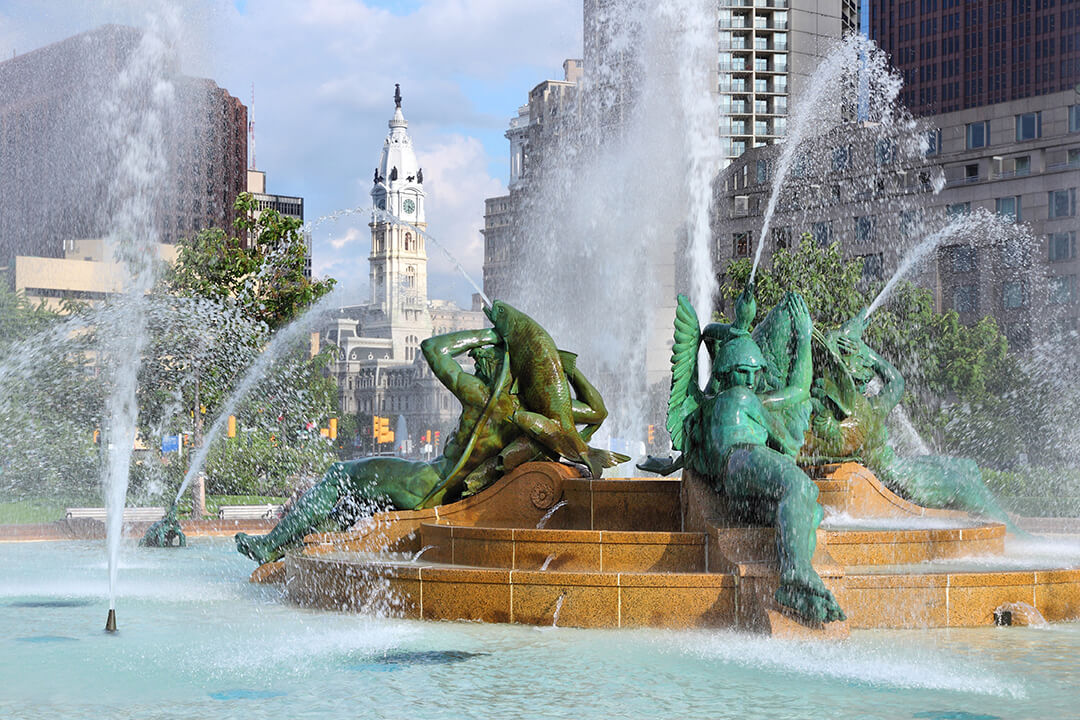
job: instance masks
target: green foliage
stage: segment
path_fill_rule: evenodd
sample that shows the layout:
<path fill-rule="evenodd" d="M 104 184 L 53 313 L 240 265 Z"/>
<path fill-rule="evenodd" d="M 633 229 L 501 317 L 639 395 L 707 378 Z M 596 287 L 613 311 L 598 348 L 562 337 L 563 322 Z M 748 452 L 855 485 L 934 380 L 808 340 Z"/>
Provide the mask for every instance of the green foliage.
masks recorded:
<path fill-rule="evenodd" d="M 204 229 L 191 238 L 181 242 L 176 263 L 166 272 L 164 282 L 171 292 L 220 300 L 231 299 L 251 318 L 275 329 L 288 323 L 310 304 L 333 289 L 334 279 L 312 280 L 306 276 L 306 245 L 299 220 L 268 209 L 257 212 L 256 202 L 250 193 L 241 193 L 233 206 L 239 215 L 235 223 L 236 236 L 230 236 L 221 228 Z"/>
<path fill-rule="evenodd" d="M 81 498 L 96 492 L 100 463 L 98 447 L 93 444 L 93 430 L 98 425 L 102 410 L 101 380 L 93 376 L 93 336 L 79 316 L 65 318 L 42 303 L 36 306 L 11 290 L 5 278 L 0 277 L 0 365 L 5 370 L 0 375 L 0 495 L 5 499 L 44 498 L 55 495 Z M 82 306 L 72 305 L 67 310 L 82 310 Z"/>
<path fill-rule="evenodd" d="M 819 247 L 809 234 L 804 234 L 794 250 L 782 249 L 773 254 L 771 269 L 760 268 L 755 280 L 758 315 L 755 322 L 760 321 L 769 310 L 781 300 L 785 292 L 794 290 L 802 294 L 817 325 L 827 328 L 836 327 L 848 319 L 866 304 L 860 288 L 862 284 L 862 260 L 844 261 L 839 246 L 835 243 L 827 247 Z M 746 284 L 752 268 L 752 259 L 746 258 L 732 261 L 726 269 L 724 282 L 721 287 L 721 297 L 726 300 L 734 300 Z"/>
<path fill-rule="evenodd" d="M 305 275 L 306 249 L 300 221 L 269 209 L 258 212 L 253 196 L 244 192 L 236 200 L 235 236 L 217 228 L 204 230 L 180 243 L 176 264 L 164 272 L 156 294 L 167 309 L 150 317 L 155 330 L 141 378 L 140 393 L 141 427 L 152 428 L 156 443 L 162 435 L 191 432 L 196 445 L 202 440 L 203 418 L 214 418 L 274 332 L 298 317 L 306 308 L 333 288 L 334 280 L 312 280 Z M 337 392 L 326 372 L 328 354 L 309 359 L 305 343 L 299 343 L 275 362 L 272 373 L 257 384 L 236 412 L 240 432 L 238 438 L 217 437 L 208 455 L 205 469 L 209 491 L 259 493 L 284 491 L 296 477 L 321 472 L 333 458 L 332 444 L 317 431 L 336 410 Z M 191 452 L 179 463 L 147 466 L 146 487 L 178 486 Z M 315 422 L 314 433 L 305 428 Z"/>

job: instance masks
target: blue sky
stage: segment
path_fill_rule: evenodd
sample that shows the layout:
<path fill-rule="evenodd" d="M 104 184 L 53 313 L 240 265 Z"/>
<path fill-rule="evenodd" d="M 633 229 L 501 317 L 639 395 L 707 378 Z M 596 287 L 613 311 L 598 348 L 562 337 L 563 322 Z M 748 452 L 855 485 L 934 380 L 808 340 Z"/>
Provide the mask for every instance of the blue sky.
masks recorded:
<path fill-rule="evenodd" d="M 369 185 L 393 109 L 393 83 L 402 84 L 405 117 L 426 177 L 429 232 L 451 249 L 470 273 L 481 280 L 483 198 L 506 191 L 508 143 L 502 134 L 535 83 L 561 76 L 563 59 L 581 55 L 581 0 L 187 0 L 112 0 L 92 3 L 73 0 L 0 0 L 0 58 L 6 58 L 109 22 L 143 26 L 156 22 L 171 29 L 186 74 L 208 77 L 249 105 L 254 82 L 257 166 L 267 172 L 268 192 L 304 195 L 308 220 L 341 208 L 367 205 Z M 366 285 L 368 231 L 363 221 L 344 220 L 320 226 L 314 237 L 313 262 L 316 272 L 349 284 Z M 467 303 L 471 289 L 440 254 L 431 253 L 429 294 Z"/>

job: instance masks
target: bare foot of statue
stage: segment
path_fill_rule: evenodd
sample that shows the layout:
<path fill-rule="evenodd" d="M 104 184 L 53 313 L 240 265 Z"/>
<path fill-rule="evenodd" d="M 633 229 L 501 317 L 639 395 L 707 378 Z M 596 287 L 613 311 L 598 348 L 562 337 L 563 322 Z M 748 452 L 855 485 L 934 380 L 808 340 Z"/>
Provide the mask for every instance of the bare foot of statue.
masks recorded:
<path fill-rule="evenodd" d="M 778 603 L 793 610 L 801 616 L 810 620 L 822 623 L 845 620 L 846 616 L 832 594 L 824 585 L 815 572 L 808 573 L 793 573 L 788 576 L 782 576 L 779 589 L 775 592 L 775 598 Z"/>

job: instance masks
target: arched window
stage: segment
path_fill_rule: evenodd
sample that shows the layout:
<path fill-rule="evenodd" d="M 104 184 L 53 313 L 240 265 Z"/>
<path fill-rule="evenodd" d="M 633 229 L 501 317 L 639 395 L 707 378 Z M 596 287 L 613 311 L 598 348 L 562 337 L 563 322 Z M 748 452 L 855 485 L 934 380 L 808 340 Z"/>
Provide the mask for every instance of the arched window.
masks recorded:
<path fill-rule="evenodd" d="M 416 274 L 415 267 L 410 265 L 411 266 L 407 266 L 405 276 L 405 285 L 407 288 L 411 288 L 415 287 Z"/>
<path fill-rule="evenodd" d="M 406 232 L 404 236 L 404 251 L 411 251 L 415 249 L 412 246 L 412 236 L 411 232 Z"/>

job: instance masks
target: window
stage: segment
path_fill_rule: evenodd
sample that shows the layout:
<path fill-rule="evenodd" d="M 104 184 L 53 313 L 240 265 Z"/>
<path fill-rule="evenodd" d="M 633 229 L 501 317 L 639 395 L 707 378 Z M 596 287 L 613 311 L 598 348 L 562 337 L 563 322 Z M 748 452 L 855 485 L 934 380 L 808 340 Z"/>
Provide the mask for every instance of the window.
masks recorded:
<path fill-rule="evenodd" d="M 996 199 L 996 213 L 1003 218 L 1015 223 L 1021 221 L 1021 205 L 1020 196 L 1004 197 Z"/>
<path fill-rule="evenodd" d="M 971 182 L 979 180 L 979 167 L 978 163 L 973 163 L 971 164 L 965 165 L 965 173 L 964 175 L 965 181 Z"/>
<path fill-rule="evenodd" d="M 914 235 L 918 228 L 919 221 L 918 210 L 905 210 L 900 212 L 899 223 L 899 228 L 901 236 L 905 238 L 909 238 Z"/>
<path fill-rule="evenodd" d="M 763 184 L 769 182 L 769 169 L 768 162 L 764 160 L 758 160 L 756 163 L 756 180 L 758 184 Z"/>
<path fill-rule="evenodd" d="M 1069 149 L 1067 152 L 1067 165 L 1070 167 L 1076 167 L 1080 166 L 1080 149 Z"/>
<path fill-rule="evenodd" d="M 410 232 L 406 232 L 404 236 L 404 250 L 408 251 L 412 250 L 412 235 Z"/>
<path fill-rule="evenodd" d="M 942 134 L 940 129 L 936 129 L 926 132 L 926 148 L 925 155 L 928 156 L 936 155 L 941 153 L 941 142 Z"/>
<path fill-rule="evenodd" d="M 1069 217 L 1076 215 L 1076 188 L 1072 189 L 1067 189 L 1048 191 L 1049 219 Z"/>
<path fill-rule="evenodd" d="M 1022 280 L 1005 281 L 1002 288 L 1002 307 L 1005 309 L 1014 309 L 1022 307 L 1026 305 L 1026 289 Z"/>
<path fill-rule="evenodd" d="M 989 121 L 981 121 L 974 123 L 969 123 L 966 127 L 966 145 L 967 149 L 973 149 L 985 147 L 989 145 Z"/>
<path fill-rule="evenodd" d="M 1058 304 L 1071 304 L 1075 302 L 1076 288 L 1076 275 L 1064 275 L 1051 278 L 1050 285 L 1050 302 Z"/>
<path fill-rule="evenodd" d="M 750 232 L 733 233 L 733 242 L 732 255 L 737 258 L 744 257 L 749 257 L 750 253 Z"/>
<path fill-rule="evenodd" d="M 814 222 L 811 227 L 811 233 L 818 247 L 825 247 L 830 245 L 832 241 L 832 225 L 831 221 L 822 221 L 818 222 Z"/>
<path fill-rule="evenodd" d="M 866 280 L 882 280 L 884 275 L 883 262 L 883 255 L 880 253 L 861 256 L 863 262 L 862 269 L 862 278 Z"/>
<path fill-rule="evenodd" d="M 970 202 L 953 203 L 949 205 L 946 210 L 946 216 L 951 219 L 966 216 L 970 214 Z"/>
<path fill-rule="evenodd" d="M 954 245 L 946 248 L 946 253 L 948 260 L 949 266 L 952 272 L 969 272 L 974 271 L 977 267 L 977 252 L 974 247 L 963 245 Z"/>
<path fill-rule="evenodd" d="M 775 228 L 772 231 L 773 246 L 777 249 L 785 249 L 792 246 L 792 230 L 790 226 Z"/>
<path fill-rule="evenodd" d="M 1080 132 L 1080 105 L 1074 105 L 1069 107 L 1069 132 L 1071 133 Z"/>
<path fill-rule="evenodd" d="M 1030 175 L 1030 156 L 1021 156 L 1014 159 L 1014 167 L 1015 175 L 1020 176 Z"/>
<path fill-rule="evenodd" d="M 1021 114 L 1016 116 L 1016 140 L 1018 142 L 1036 139 L 1041 137 L 1041 111 L 1037 111 Z"/>
<path fill-rule="evenodd" d="M 953 309 L 960 313 L 967 313 L 976 311 L 978 303 L 978 297 L 977 286 L 973 284 L 955 286 L 953 293 Z"/>
<path fill-rule="evenodd" d="M 1048 236 L 1048 243 L 1049 259 L 1052 263 L 1074 259 L 1076 255 L 1076 231 L 1061 232 L 1053 233 Z"/>
<path fill-rule="evenodd" d="M 833 151 L 832 166 L 834 171 L 839 171 L 850 167 L 851 158 L 850 157 L 850 147 L 842 147 L 834 148 Z"/>
<path fill-rule="evenodd" d="M 894 159 L 894 148 L 893 141 L 887 137 L 877 140 L 875 152 L 877 164 L 882 166 L 892 164 Z"/>
<path fill-rule="evenodd" d="M 861 244 L 872 242 L 875 236 L 876 218 L 872 216 L 855 217 L 855 242 Z"/>
<path fill-rule="evenodd" d="M 999 255 L 1001 266 L 1008 268 L 1013 268 L 1026 267 L 1028 264 L 1028 252 L 1023 237 L 1014 237 L 1007 240 L 1002 244 L 999 250 Z"/>

